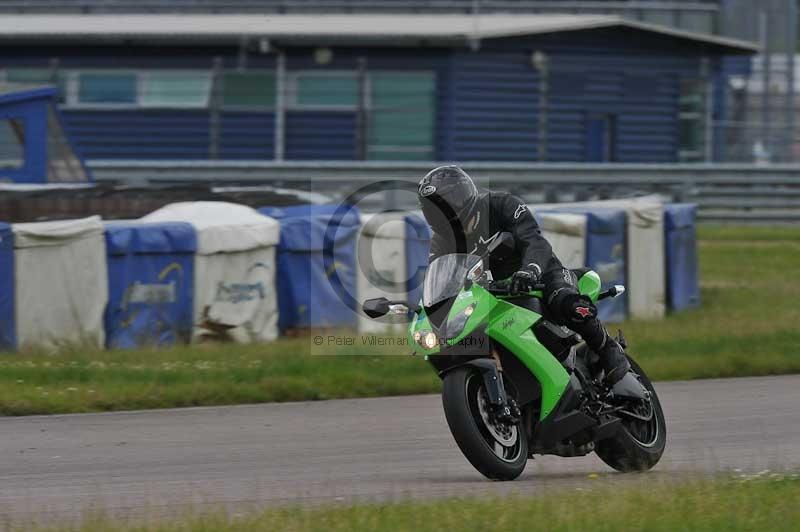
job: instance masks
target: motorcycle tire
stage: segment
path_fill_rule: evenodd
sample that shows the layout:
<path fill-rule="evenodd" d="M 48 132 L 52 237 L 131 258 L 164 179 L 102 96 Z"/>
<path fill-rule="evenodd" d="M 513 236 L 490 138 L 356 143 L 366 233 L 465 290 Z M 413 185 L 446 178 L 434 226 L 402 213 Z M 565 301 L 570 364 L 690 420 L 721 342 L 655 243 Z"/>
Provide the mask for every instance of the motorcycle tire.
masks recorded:
<path fill-rule="evenodd" d="M 485 413 L 485 400 L 481 398 L 481 388 L 485 391 L 482 374 L 476 369 L 468 366 L 455 369 L 444 376 L 442 397 L 444 412 L 451 432 L 459 448 L 470 463 L 482 474 L 489 479 L 506 481 L 515 479 L 524 471 L 528 457 L 528 440 L 520 423 L 514 427 L 506 425 L 488 424 L 483 417 Z M 498 430 L 504 431 L 501 435 Z"/>
<path fill-rule="evenodd" d="M 641 431 L 632 430 L 624 424 L 614 437 L 596 442 L 595 452 L 601 460 L 614 469 L 621 472 L 636 472 L 649 470 L 658 463 L 665 449 L 666 443 L 666 425 L 664 415 L 657 395 L 652 383 L 640 366 L 629 356 L 632 369 L 639 377 L 640 381 L 650 393 L 654 418 L 649 427 L 643 426 Z M 644 438 L 640 434 L 648 434 Z"/>

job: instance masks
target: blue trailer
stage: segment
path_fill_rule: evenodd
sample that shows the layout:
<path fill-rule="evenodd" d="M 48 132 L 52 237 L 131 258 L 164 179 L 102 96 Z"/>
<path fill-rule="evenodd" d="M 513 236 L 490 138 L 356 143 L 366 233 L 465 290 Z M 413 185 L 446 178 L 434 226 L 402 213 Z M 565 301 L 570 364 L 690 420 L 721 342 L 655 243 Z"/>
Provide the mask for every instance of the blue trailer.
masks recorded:
<path fill-rule="evenodd" d="M 64 130 L 61 114 L 58 109 L 57 89 L 50 87 L 41 87 L 32 89 L 0 93 L 0 182 L 25 183 L 38 184 L 87 182 L 91 181 L 91 176 L 82 159 L 78 156 Z"/>

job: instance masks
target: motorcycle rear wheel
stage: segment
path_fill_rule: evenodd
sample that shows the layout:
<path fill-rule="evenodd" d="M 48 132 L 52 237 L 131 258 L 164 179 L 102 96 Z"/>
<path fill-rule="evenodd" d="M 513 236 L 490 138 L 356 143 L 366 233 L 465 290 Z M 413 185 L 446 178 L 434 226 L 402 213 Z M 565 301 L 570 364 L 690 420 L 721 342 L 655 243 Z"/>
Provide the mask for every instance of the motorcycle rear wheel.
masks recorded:
<path fill-rule="evenodd" d="M 477 369 L 470 367 L 461 367 L 450 372 L 444 377 L 442 397 L 444 412 L 451 432 L 459 448 L 470 463 L 484 476 L 493 480 L 513 480 L 521 474 L 526 466 L 528 454 L 528 441 L 524 430 L 521 425 L 511 426 L 494 421 L 492 416 L 488 414 L 488 401 L 482 375 Z"/>
<path fill-rule="evenodd" d="M 665 450 L 666 440 L 666 425 L 664 415 L 658 397 L 650 380 L 639 365 L 632 358 L 628 357 L 633 371 L 637 374 L 640 381 L 649 392 L 652 411 L 652 416 L 649 422 L 623 418 L 622 427 L 614 437 L 597 442 L 595 452 L 610 467 L 621 472 L 633 472 L 649 470 L 657 464 Z M 641 412 L 647 414 L 646 409 Z"/>

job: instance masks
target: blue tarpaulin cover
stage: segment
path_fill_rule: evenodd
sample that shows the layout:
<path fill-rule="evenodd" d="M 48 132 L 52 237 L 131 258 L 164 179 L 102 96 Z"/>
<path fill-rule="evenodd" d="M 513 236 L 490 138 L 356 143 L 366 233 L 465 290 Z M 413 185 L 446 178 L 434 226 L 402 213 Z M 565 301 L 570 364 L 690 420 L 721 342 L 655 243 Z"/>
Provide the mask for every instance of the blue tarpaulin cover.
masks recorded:
<path fill-rule="evenodd" d="M 696 204 L 668 204 L 664 206 L 665 220 L 666 271 L 667 279 L 667 302 L 670 310 L 679 310 L 695 306 L 700 303 L 700 295 L 696 238 Z"/>
<path fill-rule="evenodd" d="M 293 328 L 356 326 L 358 316 L 353 308 L 357 308 L 356 279 L 356 240 L 360 225 L 360 216 L 357 208 L 333 205 L 301 205 L 288 207 L 261 207 L 258 212 L 280 221 L 281 230 L 277 261 L 279 327 L 282 331 Z M 326 241 L 333 252 L 325 257 Z"/>
<path fill-rule="evenodd" d="M 14 305 L 14 259 L 13 234 L 10 225 L 0 222 L 0 349 L 12 349 L 16 347 L 16 339 Z"/>
<path fill-rule="evenodd" d="M 626 275 L 626 221 L 625 210 L 604 207 L 582 206 L 556 207 L 548 206 L 543 212 L 557 212 L 583 214 L 587 215 L 586 267 L 590 267 L 598 273 L 603 281 L 602 285 L 604 289 L 617 284 L 625 285 Z M 626 294 L 612 299 L 607 299 L 597 304 L 600 320 L 615 322 L 623 321 L 627 316 L 627 301 Z"/>
<path fill-rule="evenodd" d="M 423 281 L 428 262 L 431 233 L 430 228 L 423 217 L 411 214 L 406 217 L 406 241 L 405 245 L 408 282 L 407 290 L 409 303 L 418 303 L 421 298 Z"/>
<path fill-rule="evenodd" d="M 105 230 L 108 259 L 109 302 L 104 316 L 107 346 L 113 348 L 130 348 L 145 345 L 170 345 L 178 341 L 189 342 L 193 324 L 194 254 L 197 248 L 195 229 L 188 223 L 109 223 Z"/>

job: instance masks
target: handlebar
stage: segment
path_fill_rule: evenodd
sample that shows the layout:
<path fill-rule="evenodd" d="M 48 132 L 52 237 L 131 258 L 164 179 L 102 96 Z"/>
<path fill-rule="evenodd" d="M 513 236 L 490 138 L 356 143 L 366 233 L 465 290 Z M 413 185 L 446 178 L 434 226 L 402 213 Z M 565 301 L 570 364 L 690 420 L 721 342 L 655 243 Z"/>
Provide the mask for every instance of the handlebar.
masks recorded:
<path fill-rule="evenodd" d="M 516 294 L 511 294 L 511 283 L 506 280 L 488 283 L 482 286 L 489 292 L 494 295 L 503 295 L 507 296 L 512 295 L 519 295 L 523 296 L 527 294 L 523 292 Z M 543 291 L 545 287 L 544 283 L 536 282 L 529 286 L 529 291 Z"/>
<path fill-rule="evenodd" d="M 511 294 L 511 282 L 508 280 L 501 280 L 503 281 L 492 282 L 482 285 L 490 294 L 501 296 L 513 296 L 518 295 L 523 296 L 528 294 L 524 292 L 515 294 Z M 626 289 L 624 285 L 614 285 L 614 286 L 600 293 L 597 298 L 597 302 L 610 297 L 613 298 L 625 293 Z M 529 286 L 529 292 L 536 291 L 544 292 L 545 288 L 545 284 L 541 282 L 536 282 Z"/>

